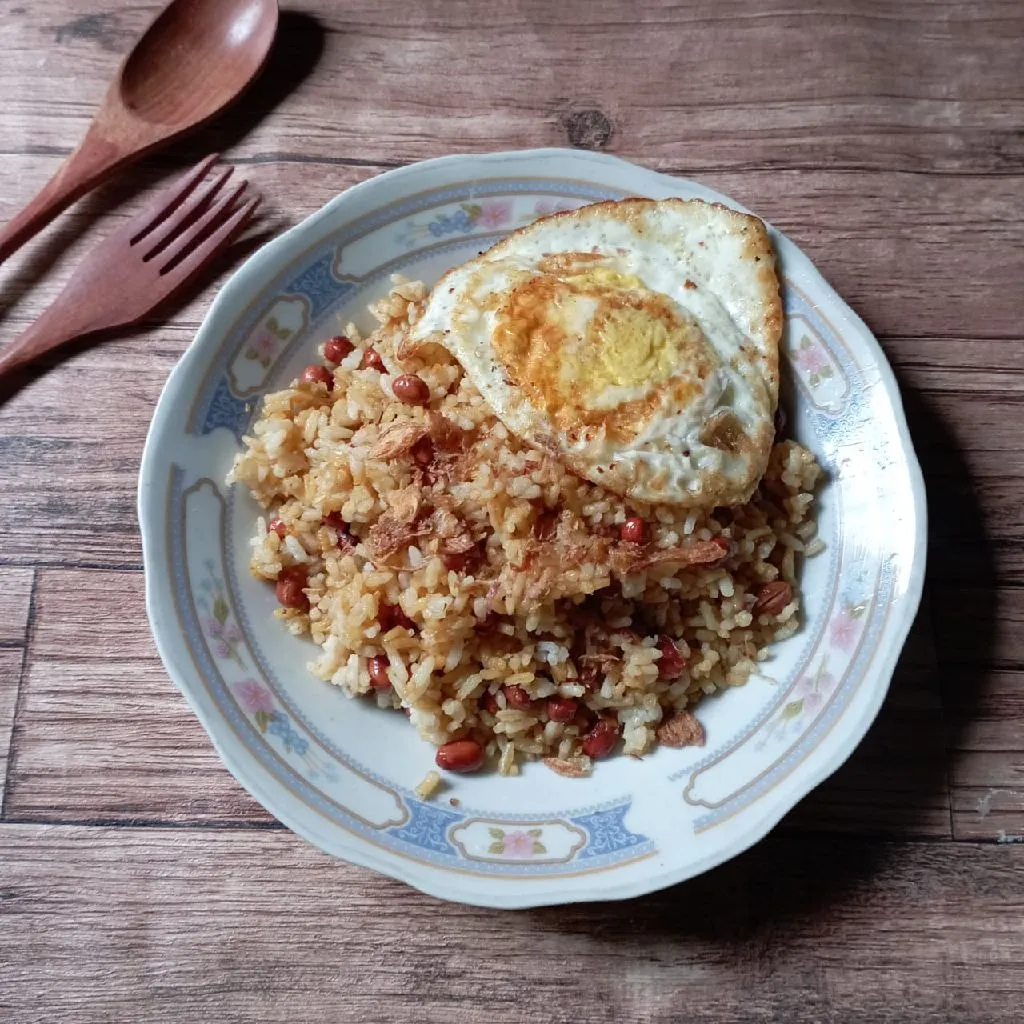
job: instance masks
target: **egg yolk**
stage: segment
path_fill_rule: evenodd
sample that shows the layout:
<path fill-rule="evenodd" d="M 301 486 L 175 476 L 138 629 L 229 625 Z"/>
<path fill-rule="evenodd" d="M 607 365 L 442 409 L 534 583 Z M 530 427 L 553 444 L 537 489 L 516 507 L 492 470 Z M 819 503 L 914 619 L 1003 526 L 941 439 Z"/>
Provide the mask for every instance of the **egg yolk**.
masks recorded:
<path fill-rule="evenodd" d="M 620 440 L 635 437 L 666 398 L 679 405 L 692 399 L 713 368 L 713 356 L 699 325 L 664 295 L 647 289 L 639 278 L 588 262 L 534 274 L 514 285 L 497 311 L 494 347 L 510 379 L 526 393 L 531 404 L 544 409 L 560 429 L 575 435 L 588 428 L 603 428 L 609 437 Z"/>

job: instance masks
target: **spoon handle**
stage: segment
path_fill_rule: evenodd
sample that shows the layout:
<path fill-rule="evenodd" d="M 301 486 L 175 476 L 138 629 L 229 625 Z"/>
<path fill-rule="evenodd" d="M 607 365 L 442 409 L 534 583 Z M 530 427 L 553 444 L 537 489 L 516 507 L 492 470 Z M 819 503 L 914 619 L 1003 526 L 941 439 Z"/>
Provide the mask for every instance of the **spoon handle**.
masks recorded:
<path fill-rule="evenodd" d="M 136 154 L 125 154 L 123 149 L 96 131 L 94 125 L 76 150 L 66 159 L 57 172 L 30 203 L 6 225 L 0 229 L 0 263 L 46 226 L 58 214 L 113 173 Z"/>

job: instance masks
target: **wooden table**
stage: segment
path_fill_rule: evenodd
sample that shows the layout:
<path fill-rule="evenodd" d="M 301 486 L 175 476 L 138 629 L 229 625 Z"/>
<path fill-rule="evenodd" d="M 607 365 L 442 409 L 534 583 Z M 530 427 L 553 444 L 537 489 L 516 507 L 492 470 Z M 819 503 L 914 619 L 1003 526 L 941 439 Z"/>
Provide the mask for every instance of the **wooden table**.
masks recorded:
<path fill-rule="evenodd" d="M 278 825 L 235 784 L 159 663 L 146 621 L 134 492 L 143 440 L 159 392 L 229 268 L 172 312 L 170 319 L 70 355 L 0 395 L 0 1016 L 3 1021 L 315 1021 L 518 1022 L 745 1021 L 1021 1021 L 1024 1009 L 1024 6 L 1019 2 L 728 0 L 446 2 L 442 0 L 313 0 L 282 18 L 279 46 L 259 86 L 224 120 L 81 202 L 0 272 L 0 337 L 10 340 L 51 300 L 80 254 L 139 204 L 142 192 L 211 149 L 224 151 L 266 195 L 275 226 L 296 222 L 347 186 L 400 164 L 440 154 L 545 145 L 591 146 L 706 182 L 751 207 L 791 236 L 876 331 L 899 376 L 930 491 L 932 538 L 927 594 L 917 626 L 878 722 L 848 764 L 755 849 L 692 883 L 633 902 L 501 914 L 445 904 L 322 855 Z M 1 0 L 0 10 L 0 199 L 5 217 L 26 202 L 78 140 L 120 57 L 157 8 L 105 0 Z"/>

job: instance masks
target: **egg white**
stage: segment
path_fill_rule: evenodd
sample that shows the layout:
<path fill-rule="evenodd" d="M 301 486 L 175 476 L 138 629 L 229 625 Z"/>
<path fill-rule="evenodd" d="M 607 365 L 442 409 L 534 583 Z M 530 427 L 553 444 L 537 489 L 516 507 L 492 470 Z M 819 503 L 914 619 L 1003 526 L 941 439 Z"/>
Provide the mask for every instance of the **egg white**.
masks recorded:
<path fill-rule="evenodd" d="M 409 343 L 438 342 L 452 353 L 499 418 L 519 437 L 559 458 L 580 475 L 638 501 L 704 507 L 745 502 L 764 473 L 771 446 L 778 387 L 778 346 L 782 320 L 774 253 L 760 220 L 702 200 L 636 200 L 597 204 L 539 220 L 445 275 L 430 294 L 424 313 L 412 329 Z"/>

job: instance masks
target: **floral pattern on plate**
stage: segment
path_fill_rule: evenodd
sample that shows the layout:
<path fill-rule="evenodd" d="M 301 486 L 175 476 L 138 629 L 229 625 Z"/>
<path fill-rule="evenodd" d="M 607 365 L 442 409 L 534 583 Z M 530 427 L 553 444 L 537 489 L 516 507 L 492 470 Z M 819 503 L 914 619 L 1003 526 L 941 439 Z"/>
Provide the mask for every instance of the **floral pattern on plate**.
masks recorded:
<path fill-rule="evenodd" d="M 410 218 L 404 222 L 395 236 L 395 242 L 406 249 L 412 249 L 419 244 L 451 236 L 510 229 L 528 224 L 540 217 L 577 208 L 581 204 L 570 200 L 541 199 L 525 202 L 512 197 L 474 200 L 468 201 L 435 213 L 428 218 Z"/>
<path fill-rule="evenodd" d="M 837 357 L 830 351 L 829 346 L 811 321 L 812 310 L 808 309 L 805 313 L 789 314 L 783 342 L 783 350 L 788 357 L 796 382 L 811 406 L 835 414 L 842 412 L 849 392 L 849 383 Z"/>

